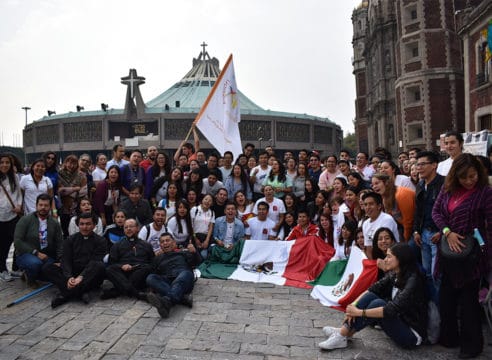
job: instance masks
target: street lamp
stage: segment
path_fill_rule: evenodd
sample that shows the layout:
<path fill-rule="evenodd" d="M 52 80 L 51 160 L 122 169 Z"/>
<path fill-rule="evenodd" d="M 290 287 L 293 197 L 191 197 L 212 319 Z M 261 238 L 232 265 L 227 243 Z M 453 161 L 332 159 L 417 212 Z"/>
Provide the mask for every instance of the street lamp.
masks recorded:
<path fill-rule="evenodd" d="M 30 109 L 31 111 L 31 108 L 26 106 L 22 107 L 23 110 L 25 110 L 25 124 L 27 128 L 28 117 L 28 114 L 27 114 Z"/>

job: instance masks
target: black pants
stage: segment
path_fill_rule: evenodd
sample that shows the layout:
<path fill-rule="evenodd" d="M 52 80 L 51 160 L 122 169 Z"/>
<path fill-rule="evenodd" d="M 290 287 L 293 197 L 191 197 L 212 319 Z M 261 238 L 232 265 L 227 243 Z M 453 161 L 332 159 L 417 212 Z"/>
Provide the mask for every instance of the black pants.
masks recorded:
<path fill-rule="evenodd" d="M 464 286 L 457 288 L 453 287 L 452 283 L 445 274 L 442 280 L 440 291 L 440 313 L 441 319 L 440 332 L 440 344 L 447 347 L 460 346 L 461 352 L 469 354 L 478 354 L 482 352 L 483 346 L 482 326 L 480 308 L 478 300 L 479 283 L 478 279 L 468 282 Z M 458 317 L 457 310 L 459 306 L 459 327 L 458 324 Z"/>
<path fill-rule="evenodd" d="M 150 272 L 150 266 L 141 266 L 135 270 L 127 271 L 123 271 L 120 265 L 111 265 L 106 268 L 106 277 L 114 286 L 120 293 L 130 296 L 136 296 L 139 290 L 142 290 L 146 288 L 146 278 Z"/>
<path fill-rule="evenodd" d="M 0 272 L 7 271 L 6 263 L 9 253 L 12 244 L 14 239 L 14 234 L 16 225 L 20 217 L 16 217 L 10 221 L 4 222 L 0 222 L 0 236 L 1 234 L 0 241 Z"/>
<path fill-rule="evenodd" d="M 72 289 L 67 289 L 67 282 L 68 280 L 63 273 L 61 267 L 53 264 L 43 265 L 42 272 L 45 278 L 57 286 L 63 296 L 70 297 L 77 297 L 91 290 L 99 288 L 105 277 L 105 267 L 103 262 L 90 261 L 83 269 L 74 269 L 74 277 L 78 276 L 84 270 L 83 281 L 76 287 Z"/>

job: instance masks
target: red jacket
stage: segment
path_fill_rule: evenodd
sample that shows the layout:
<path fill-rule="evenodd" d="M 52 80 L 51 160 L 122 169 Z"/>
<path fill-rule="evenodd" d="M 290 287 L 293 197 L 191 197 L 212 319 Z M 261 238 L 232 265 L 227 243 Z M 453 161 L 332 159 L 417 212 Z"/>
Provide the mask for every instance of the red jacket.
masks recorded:
<path fill-rule="evenodd" d="M 315 236 L 317 235 L 319 230 L 317 225 L 310 223 L 307 228 L 303 230 L 300 225 L 296 225 L 292 230 L 285 240 L 292 240 L 303 237 L 310 236 Z"/>

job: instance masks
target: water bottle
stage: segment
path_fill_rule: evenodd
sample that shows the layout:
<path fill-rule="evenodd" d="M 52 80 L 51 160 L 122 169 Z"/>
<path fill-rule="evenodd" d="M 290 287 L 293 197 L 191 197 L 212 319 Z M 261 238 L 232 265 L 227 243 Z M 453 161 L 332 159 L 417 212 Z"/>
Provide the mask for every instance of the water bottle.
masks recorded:
<path fill-rule="evenodd" d="M 479 244 L 480 246 L 484 246 L 485 244 L 483 239 L 478 229 L 479 228 L 474 228 L 474 236 Z"/>

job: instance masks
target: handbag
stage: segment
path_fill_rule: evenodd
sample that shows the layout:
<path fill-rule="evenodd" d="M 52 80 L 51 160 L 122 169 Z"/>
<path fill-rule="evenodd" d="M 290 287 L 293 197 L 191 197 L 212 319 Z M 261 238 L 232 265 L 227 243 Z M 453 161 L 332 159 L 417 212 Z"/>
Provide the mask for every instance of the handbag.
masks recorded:
<path fill-rule="evenodd" d="M 471 256 L 477 255 L 480 251 L 480 247 L 476 238 L 471 234 L 467 234 L 461 241 L 465 246 L 460 253 L 455 252 L 450 249 L 449 244 L 445 235 L 442 235 L 440 243 L 440 249 L 441 257 L 448 260 L 463 260 Z M 478 261 L 478 255 L 477 258 Z"/>

